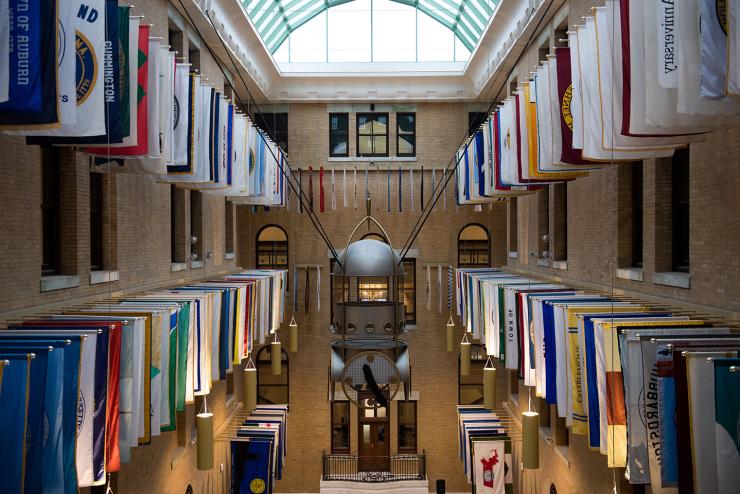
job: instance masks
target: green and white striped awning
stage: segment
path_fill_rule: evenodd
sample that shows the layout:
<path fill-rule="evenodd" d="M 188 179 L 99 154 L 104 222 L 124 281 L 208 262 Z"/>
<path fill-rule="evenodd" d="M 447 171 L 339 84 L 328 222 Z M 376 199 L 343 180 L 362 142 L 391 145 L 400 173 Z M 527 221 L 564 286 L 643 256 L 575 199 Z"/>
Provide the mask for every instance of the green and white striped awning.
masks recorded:
<path fill-rule="evenodd" d="M 269 51 L 274 54 L 288 36 L 299 27 L 329 8 L 346 3 L 353 0 L 244 0 L 243 5 Z M 399 3 L 411 6 L 428 15 L 450 29 L 469 51 L 473 51 L 484 31 L 500 0 L 391 0 Z"/>

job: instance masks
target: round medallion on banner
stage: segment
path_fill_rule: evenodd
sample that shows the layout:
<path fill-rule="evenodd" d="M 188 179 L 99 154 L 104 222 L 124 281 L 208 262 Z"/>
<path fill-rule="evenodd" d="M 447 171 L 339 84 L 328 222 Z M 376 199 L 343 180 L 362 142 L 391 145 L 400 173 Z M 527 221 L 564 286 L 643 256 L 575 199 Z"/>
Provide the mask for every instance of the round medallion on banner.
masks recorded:
<path fill-rule="evenodd" d="M 177 96 L 174 96 L 173 111 L 173 118 L 174 122 L 173 129 L 177 129 L 179 123 L 180 113 L 180 105 Z"/>
<path fill-rule="evenodd" d="M 84 421 L 85 417 L 85 399 L 80 389 L 77 410 L 77 427 L 76 434 L 78 438 L 80 435 Z"/>
<path fill-rule="evenodd" d="M 96 53 L 92 44 L 80 31 L 76 31 L 76 42 L 77 64 L 76 68 L 77 84 L 76 88 L 77 100 L 77 106 L 81 105 L 92 93 L 96 83 L 98 67 Z"/>
<path fill-rule="evenodd" d="M 252 493 L 256 494 L 260 494 L 264 493 L 265 489 L 265 481 L 261 479 L 258 478 L 254 479 L 250 482 L 250 489 Z"/>
<path fill-rule="evenodd" d="M 561 111 L 563 119 L 566 124 L 571 131 L 573 130 L 573 116 L 571 110 L 572 95 L 573 91 L 572 84 L 570 84 L 564 93 L 563 98 L 561 104 Z"/>
<path fill-rule="evenodd" d="M 250 174 L 253 173 L 255 166 L 255 158 L 254 153 L 252 149 L 250 149 L 249 152 L 249 170 Z"/>
<path fill-rule="evenodd" d="M 57 39 L 58 53 L 58 66 L 61 68 L 65 59 L 66 51 L 66 32 L 64 24 L 60 19 L 58 25 L 58 35 Z"/>

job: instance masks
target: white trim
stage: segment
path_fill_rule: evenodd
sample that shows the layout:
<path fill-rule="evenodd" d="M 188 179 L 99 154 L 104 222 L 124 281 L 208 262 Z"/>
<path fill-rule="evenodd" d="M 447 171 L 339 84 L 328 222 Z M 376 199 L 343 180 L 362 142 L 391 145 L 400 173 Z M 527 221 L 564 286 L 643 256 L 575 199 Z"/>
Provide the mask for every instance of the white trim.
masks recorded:
<path fill-rule="evenodd" d="M 513 259 L 517 259 L 518 257 L 518 252 L 516 251 L 511 251 L 508 253 L 508 257 Z"/>
<path fill-rule="evenodd" d="M 563 270 L 567 270 L 568 268 L 568 262 L 566 261 L 553 261 L 551 267 L 555 269 Z"/>
<path fill-rule="evenodd" d="M 187 270 L 187 263 L 171 263 L 171 272 L 176 272 L 183 271 Z"/>
<path fill-rule="evenodd" d="M 663 285 L 687 289 L 690 288 L 690 276 L 688 273 L 674 272 L 659 272 L 653 273 L 652 280 L 653 284 Z"/>
<path fill-rule="evenodd" d="M 42 276 L 40 283 L 40 291 L 45 292 L 78 287 L 80 283 L 80 277 L 76 275 L 55 275 L 53 276 Z"/>
<path fill-rule="evenodd" d="M 90 271 L 90 285 L 96 284 L 113 282 L 119 281 L 119 270 L 102 270 L 100 271 Z"/>
<path fill-rule="evenodd" d="M 227 252 L 226 254 L 225 252 L 225 259 L 227 260 L 231 260 L 235 258 L 235 253 L 231 252 Z"/>
<path fill-rule="evenodd" d="M 618 268 L 615 274 L 617 278 L 629 280 L 634 281 L 638 281 L 642 282 L 644 279 L 644 273 L 642 268 L 634 267 L 629 268 Z"/>

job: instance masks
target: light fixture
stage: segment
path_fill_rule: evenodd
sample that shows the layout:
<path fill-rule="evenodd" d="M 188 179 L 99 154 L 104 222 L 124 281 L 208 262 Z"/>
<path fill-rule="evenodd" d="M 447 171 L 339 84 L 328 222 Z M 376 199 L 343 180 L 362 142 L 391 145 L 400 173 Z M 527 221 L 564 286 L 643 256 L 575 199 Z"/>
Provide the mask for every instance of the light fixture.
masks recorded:
<path fill-rule="evenodd" d="M 464 376 L 470 375 L 471 363 L 471 345 L 468 339 L 468 333 L 469 332 L 465 331 L 462 340 L 460 344 L 460 374 Z"/>
<path fill-rule="evenodd" d="M 484 408 L 491 410 L 495 408 L 496 396 L 496 369 L 493 365 L 490 355 L 483 370 L 483 390 Z"/>
<path fill-rule="evenodd" d="M 270 347 L 271 365 L 273 375 L 281 375 L 281 351 L 282 353 L 281 343 L 278 338 L 276 331 L 273 335 L 274 337 Z"/>
<path fill-rule="evenodd" d="M 454 339 L 455 325 L 451 313 L 446 325 L 447 333 L 447 351 L 451 353 L 454 349 Z"/>
<path fill-rule="evenodd" d="M 294 315 L 293 315 L 289 324 L 289 352 L 294 353 L 298 351 L 298 326 L 296 321 Z"/>
<path fill-rule="evenodd" d="M 535 411 L 527 411 L 522 413 L 522 442 L 523 446 L 522 461 L 523 468 L 528 469 L 535 469 L 539 468 L 539 435 L 538 431 L 539 425 L 539 414 Z"/>
<path fill-rule="evenodd" d="M 196 244 L 198 241 L 198 237 L 195 235 L 191 235 L 190 238 L 190 243 L 192 244 Z"/>
<path fill-rule="evenodd" d="M 251 413 L 256 408 L 257 400 L 257 370 L 250 356 L 245 367 L 243 374 L 244 397 L 244 401 L 243 403 L 247 413 Z"/>
<path fill-rule="evenodd" d="M 214 466 L 214 445 L 213 422 L 213 413 L 208 409 L 206 396 L 204 396 L 203 408 L 196 416 L 197 453 L 197 470 L 211 470 Z"/>

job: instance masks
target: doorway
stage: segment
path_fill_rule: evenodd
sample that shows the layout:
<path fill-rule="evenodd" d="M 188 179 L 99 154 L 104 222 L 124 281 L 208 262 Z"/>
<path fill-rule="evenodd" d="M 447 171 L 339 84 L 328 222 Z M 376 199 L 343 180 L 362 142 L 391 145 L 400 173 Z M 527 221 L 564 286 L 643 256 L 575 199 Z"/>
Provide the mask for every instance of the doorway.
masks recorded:
<path fill-rule="evenodd" d="M 390 420 L 388 409 L 384 407 L 365 409 L 358 407 L 358 436 L 359 440 L 358 457 L 358 467 L 361 472 L 386 472 L 390 470 Z"/>

